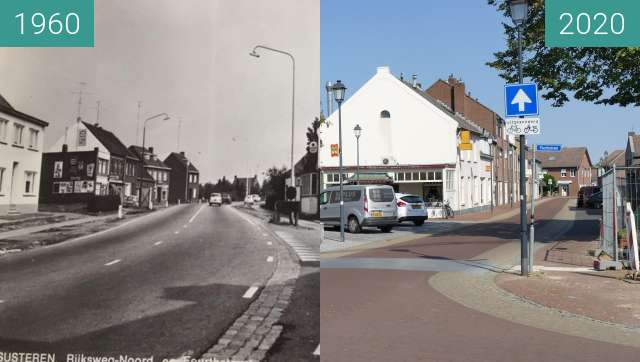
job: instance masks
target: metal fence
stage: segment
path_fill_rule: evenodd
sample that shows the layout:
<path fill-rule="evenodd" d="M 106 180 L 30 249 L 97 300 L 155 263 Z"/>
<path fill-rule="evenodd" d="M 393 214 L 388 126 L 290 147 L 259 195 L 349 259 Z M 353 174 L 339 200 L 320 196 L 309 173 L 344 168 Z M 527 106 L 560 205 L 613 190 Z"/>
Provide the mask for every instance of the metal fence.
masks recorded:
<path fill-rule="evenodd" d="M 624 250 L 620 250 L 619 245 L 619 234 L 626 239 L 626 232 L 620 232 L 625 230 L 625 206 L 627 202 L 630 203 L 636 218 L 636 229 L 638 229 L 640 218 L 640 166 L 633 166 L 631 167 L 620 167 L 611 169 L 602 176 L 602 215 L 601 238 L 600 248 L 617 261 L 624 257 Z"/>

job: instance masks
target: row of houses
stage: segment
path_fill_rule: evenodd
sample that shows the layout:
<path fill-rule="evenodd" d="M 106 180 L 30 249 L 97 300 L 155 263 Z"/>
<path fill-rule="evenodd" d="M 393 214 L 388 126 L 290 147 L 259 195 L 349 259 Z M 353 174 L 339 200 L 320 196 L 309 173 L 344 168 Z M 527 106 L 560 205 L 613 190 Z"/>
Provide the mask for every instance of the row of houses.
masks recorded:
<path fill-rule="evenodd" d="M 70 205 L 81 207 L 99 196 L 118 195 L 122 204 L 141 207 L 191 201 L 199 198 L 199 171 L 183 152 L 172 152 L 164 160 L 160 160 L 152 147 L 144 148 L 134 145 L 128 147 L 112 132 L 103 128 L 98 124 L 83 122 L 80 118 L 57 139 L 47 152 L 43 152 L 45 129 L 48 123 L 14 109 L 4 98 L 0 96 L 0 183 L 0 214 L 15 213 L 29 213 L 38 211 L 40 206 L 58 206 L 62 209 Z"/>
<path fill-rule="evenodd" d="M 463 82 L 452 75 L 446 80 L 439 79 L 429 87 L 423 88 L 414 75 L 410 82 L 402 75 L 395 77 L 387 66 L 383 66 L 342 105 L 342 143 L 344 179 L 355 178 L 356 171 L 366 177 L 386 175 L 385 180 L 393 185 L 397 192 L 420 195 L 426 201 L 436 205 L 447 203 L 458 213 L 478 211 L 502 205 L 517 206 L 520 198 L 519 182 L 520 174 L 519 152 L 521 147 L 525 148 L 527 197 L 540 198 L 542 185 L 533 183 L 533 170 L 540 177 L 548 172 L 558 181 L 560 195 L 575 197 L 581 187 L 595 184 L 597 177 L 586 147 L 568 147 L 557 153 L 538 153 L 533 163 L 533 148 L 519 144 L 519 139 L 506 134 L 505 121 L 500 115 L 471 96 Z M 318 211 L 317 197 L 319 190 L 339 183 L 338 132 L 338 112 L 332 112 L 318 131 L 318 152 L 308 152 L 296 165 L 297 182 L 303 215 L 316 215 Z M 358 151 L 358 141 L 351 131 L 358 124 L 362 130 Z"/>
<path fill-rule="evenodd" d="M 342 145 L 344 178 L 353 178 L 358 168 L 361 174 L 386 174 L 397 192 L 416 194 L 433 204 L 446 202 L 458 213 L 483 210 L 499 205 L 516 204 L 519 199 L 519 147 L 526 147 L 527 160 L 531 160 L 531 151 L 516 138 L 506 134 L 504 121 L 498 114 L 475 99 L 466 91 L 464 82 L 451 76 L 445 81 L 440 79 L 424 90 L 414 75 L 411 81 L 393 75 L 387 66 L 378 67 L 376 74 L 342 104 Z M 319 146 L 316 172 L 299 173 L 302 207 L 304 214 L 317 214 L 317 202 L 312 202 L 318 190 L 339 183 L 338 134 L 338 112 L 333 112 L 319 130 Z M 532 161 L 525 164 L 527 183 L 527 195 L 531 196 Z M 350 132 L 357 124 L 363 129 L 359 144 L 359 164 L 357 158 L 357 140 Z M 540 162 L 536 162 L 537 172 L 542 171 Z"/>

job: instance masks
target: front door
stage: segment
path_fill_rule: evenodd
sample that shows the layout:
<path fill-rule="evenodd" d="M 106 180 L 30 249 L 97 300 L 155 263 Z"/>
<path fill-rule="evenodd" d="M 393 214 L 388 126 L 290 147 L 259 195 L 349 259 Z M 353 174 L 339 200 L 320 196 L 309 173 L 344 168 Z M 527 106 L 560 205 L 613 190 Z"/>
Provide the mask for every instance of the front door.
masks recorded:
<path fill-rule="evenodd" d="M 560 185 L 560 190 L 561 196 L 565 197 L 568 196 L 569 192 L 569 185 Z"/>

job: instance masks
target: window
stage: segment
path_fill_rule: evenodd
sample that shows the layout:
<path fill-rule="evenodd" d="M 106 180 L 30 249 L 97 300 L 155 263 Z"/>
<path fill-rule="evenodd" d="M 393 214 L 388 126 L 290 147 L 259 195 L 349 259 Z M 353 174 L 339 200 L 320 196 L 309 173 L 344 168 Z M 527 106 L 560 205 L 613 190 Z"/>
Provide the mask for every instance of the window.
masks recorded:
<path fill-rule="evenodd" d="M 359 190 L 343 190 L 343 200 L 346 202 L 352 202 L 359 201 L 361 197 L 361 191 Z"/>
<path fill-rule="evenodd" d="M 390 202 L 394 200 L 395 198 L 395 194 L 392 188 L 386 187 L 382 187 L 384 188 L 373 188 L 369 190 L 369 196 L 372 202 Z"/>
<path fill-rule="evenodd" d="M 13 144 L 15 145 L 22 146 L 23 142 L 23 136 L 24 126 L 16 123 L 14 125 L 14 135 Z"/>
<path fill-rule="evenodd" d="M 329 201 L 329 197 L 330 193 L 328 192 L 323 192 L 320 194 L 319 201 L 320 205 L 324 205 L 328 203 Z"/>
<path fill-rule="evenodd" d="M 447 190 L 455 190 L 454 179 L 455 171 L 453 170 L 446 170 L 446 186 Z"/>
<path fill-rule="evenodd" d="M 107 175 L 108 173 L 108 160 L 104 159 L 99 159 L 98 162 L 98 173 L 102 175 Z"/>
<path fill-rule="evenodd" d="M 35 191 L 35 177 L 36 173 L 31 171 L 26 171 L 25 174 L 25 193 L 28 194 L 33 194 Z"/>
<path fill-rule="evenodd" d="M 38 139 L 39 131 L 34 129 L 30 129 L 29 144 L 29 148 L 34 149 L 38 149 Z"/>
<path fill-rule="evenodd" d="M 7 136 L 8 120 L 2 119 L 0 119 L 0 142 L 7 142 Z"/>
<path fill-rule="evenodd" d="M 567 176 L 567 172 L 566 169 L 561 169 L 561 177 L 565 177 Z"/>
<path fill-rule="evenodd" d="M 380 118 L 384 119 L 388 119 L 392 116 L 390 116 L 390 112 L 386 110 L 382 110 L 380 114 Z"/>
<path fill-rule="evenodd" d="M 571 169 L 570 172 L 570 177 L 575 177 L 576 175 L 576 171 L 575 169 Z"/>
<path fill-rule="evenodd" d="M 6 169 L 4 168 L 0 168 L 0 195 L 3 191 L 3 187 L 4 175 Z"/>

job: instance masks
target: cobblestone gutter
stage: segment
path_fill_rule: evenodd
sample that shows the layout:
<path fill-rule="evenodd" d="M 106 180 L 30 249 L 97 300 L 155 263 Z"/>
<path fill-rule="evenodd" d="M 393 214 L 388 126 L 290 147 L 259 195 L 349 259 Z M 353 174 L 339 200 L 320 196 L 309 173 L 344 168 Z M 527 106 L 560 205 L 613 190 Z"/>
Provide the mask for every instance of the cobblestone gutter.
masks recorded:
<path fill-rule="evenodd" d="M 277 242 L 278 252 L 276 260 L 277 264 L 274 273 L 261 292 L 259 296 L 249 307 L 233 324 L 217 342 L 217 343 L 203 354 L 200 358 L 227 361 L 262 361 L 268 352 L 282 332 L 283 328 L 278 322 L 288 305 L 298 276 L 301 268 L 282 242 Z M 258 226 L 273 236 L 271 231 L 262 225 Z"/>

